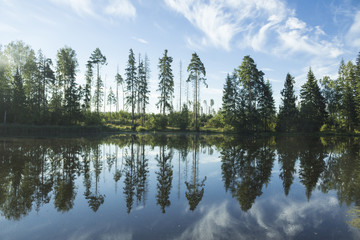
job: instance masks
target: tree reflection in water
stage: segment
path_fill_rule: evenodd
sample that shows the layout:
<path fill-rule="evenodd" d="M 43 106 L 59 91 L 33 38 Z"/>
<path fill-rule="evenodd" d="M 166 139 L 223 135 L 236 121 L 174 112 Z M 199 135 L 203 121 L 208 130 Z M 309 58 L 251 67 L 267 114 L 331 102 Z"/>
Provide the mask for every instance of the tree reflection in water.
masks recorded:
<path fill-rule="evenodd" d="M 162 213 L 165 213 L 165 208 L 170 206 L 171 203 L 169 199 L 172 186 L 173 175 L 173 171 L 172 169 L 173 167 L 171 162 L 172 160 L 173 154 L 172 150 L 167 153 L 166 152 L 166 146 L 160 146 L 159 149 L 159 155 L 155 156 L 158 163 L 159 170 L 156 172 L 157 176 L 157 196 L 156 194 L 157 204 L 161 206 Z"/>
<path fill-rule="evenodd" d="M 196 135 L 192 140 L 192 148 L 193 152 L 192 157 L 192 176 L 189 182 L 187 181 L 185 182 L 187 190 L 185 194 L 186 197 L 189 203 L 190 209 L 192 211 L 194 211 L 202 199 L 204 192 L 204 188 L 206 179 L 206 175 L 203 180 L 199 181 L 199 157 L 200 159 L 199 152 L 199 142 L 198 135 Z"/>
<path fill-rule="evenodd" d="M 263 140 L 257 141 L 253 139 L 239 142 L 235 145 L 231 144 L 221 150 L 222 162 L 222 172 L 226 190 L 230 190 L 232 196 L 238 200 L 242 210 L 245 211 L 249 210 L 252 206 L 256 198 L 262 194 L 262 187 L 269 182 L 275 156 L 272 140 Z"/>
<path fill-rule="evenodd" d="M 73 139 L 67 140 L 57 139 L 45 140 L 3 139 L 0 149 L 0 212 L 8 220 L 19 220 L 33 210 L 40 211 L 43 205 L 53 203 L 56 210 L 63 213 L 73 208 L 75 199 L 83 196 L 92 210 L 96 212 L 106 200 L 100 185 L 100 176 L 107 166 L 111 178 L 111 182 L 117 190 L 117 184 L 121 184 L 126 205 L 126 210 L 129 214 L 135 206 L 145 206 L 149 187 L 149 156 L 147 149 L 155 150 L 156 168 L 154 174 L 156 185 L 154 197 L 163 214 L 171 205 L 171 194 L 173 190 L 173 173 L 172 159 L 174 155 L 179 156 L 177 186 L 178 196 L 180 200 L 180 180 L 185 178 L 185 195 L 191 211 L 196 211 L 198 205 L 204 197 L 206 177 L 200 177 L 200 154 L 207 156 L 216 148 L 220 153 L 222 178 L 225 188 L 239 203 L 242 211 L 248 211 L 269 183 L 276 156 L 279 164 L 279 177 L 282 181 L 285 196 L 291 195 L 291 187 L 297 173 L 299 181 L 304 186 L 306 198 L 310 201 L 312 192 L 317 188 L 325 193 L 336 190 L 340 204 L 353 205 L 352 219 L 348 222 L 357 228 L 358 210 L 360 203 L 360 142 L 358 138 L 350 138 L 283 137 L 258 139 L 254 138 L 238 139 L 234 137 L 191 135 L 146 135 L 122 135 L 101 139 Z M 76 180 L 80 178 L 84 187 L 84 194 L 77 194 L 78 188 Z"/>

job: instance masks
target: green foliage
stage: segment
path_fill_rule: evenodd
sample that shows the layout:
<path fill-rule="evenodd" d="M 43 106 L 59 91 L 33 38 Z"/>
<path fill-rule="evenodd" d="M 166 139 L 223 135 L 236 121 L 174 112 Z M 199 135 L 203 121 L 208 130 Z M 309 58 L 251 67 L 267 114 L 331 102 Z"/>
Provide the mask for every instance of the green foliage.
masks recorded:
<path fill-rule="evenodd" d="M 217 114 L 216 114 L 206 123 L 205 127 L 212 128 L 224 128 L 225 126 L 226 125 L 224 116 L 221 111 L 218 111 Z"/>
<path fill-rule="evenodd" d="M 184 104 L 182 108 L 181 112 L 170 112 L 170 114 L 168 114 L 168 125 L 174 127 L 180 128 L 180 130 L 186 130 L 188 127 L 190 123 L 190 114 L 187 106 Z"/>
<path fill-rule="evenodd" d="M 224 116 L 225 123 L 228 125 L 232 125 L 232 126 L 236 125 L 237 115 L 237 110 L 239 98 L 238 93 L 239 95 L 238 84 L 235 76 L 230 76 L 228 73 L 226 80 L 223 91 L 223 95 L 222 100 L 223 100 L 222 109 L 222 113 Z"/>
<path fill-rule="evenodd" d="M 168 124 L 168 119 L 166 115 L 158 114 L 151 114 L 149 117 L 148 121 L 145 123 L 145 127 L 150 130 L 162 130 L 166 129 L 166 128 Z"/>
<path fill-rule="evenodd" d="M 173 60 L 172 58 L 167 55 L 168 51 L 166 50 L 165 49 L 163 57 L 159 59 L 159 79 L 158 90 L 156 90 L 160 92 L 159 100 L 157 104 L 156 104 L 159 109 L 160 107 L 160 112 L 164 115 L 166 114 L 166 110 L 171 111 L 173 107 L 172 104 L 172 100 L 174 92 L 174 77 L 172 71 L 171 64 Z"/>
<path fill-rule="evenodd" d="M 139 113 L 141 113 L 142 117 L 141 121 L 142 125 L 144 125 L 146 109 L 146 107 L 149 103 L 149 92 L 150 92 L 148 88 L 149 68 L 149 61 L 147 57 L 147 55 L 145 55 L 145 57 L 144 61 L 140 60 L 138 70 L 138 109 Z"/>
<path fill-rule="evenodd" d="M 126 101 L 127 105 L 131 106 L 132 122 L 132 127 L 134 127 L 135 114 L 136 100 L 138 88 L 138 80 L 137 76 L 136 67 L 135 57 L 132 49 L 130 49 L 129 54 L 128 62 L 127 64 L 127 68 L 125 69 L 126 73 L 126 80 L 125 78 L 126 86 L 126 94 L 127 92 Z"/>
<path fill-rule="evenodd" d="M 327 117 L 327 113 L 325 107 L 325 99 L 321 94 L 320 89 L 317 83 L 317 80 L 310 68 L 307 77 L 307 82 L 301 87 L 300 94 L 301 101 L 300 106 L 300 112 L 299 129 L 303 131 L 310 132 L 314 132 L 319 131 L 321 126 L 324 124 Z"/>
<path fill-rule="evenodd" d="M 64 117 L 66 118 L 65 123 L 76 123 L 77 120 L 80 120 L 81 115 L 80 112 L 80 106 L 81 92 L 76 83 L 76 74 L 78 66 L 78 62 L 77 60 L 75 51 L 69 47 L 65 47 L 60 49 L 57 53 L 57 66 L 56 70 L 57 78 L 60 84 L 64 90 L 64 97 L 63 101 Z"/>
<path fill-rule="evenodd" d="M 25 119 L 25 111 L 26 107 L 25 102 L 25 95 L 23 85 L 23 81 L 21 76 L 18 70 L 16 70 L 16 72 L 14 76 L 14 87 L 13 94 L 12 99 L 13 97 L 13 102 L 12 107 L 13 107 L 12 111 L 14 115 L 14 121 L 22 123 Z"/>
<path fill-rule="evenodd" d="M 194 86 L 194 90 L 193 109 L 193 119 L 192 123 L 194 124 L 194 128 L 198 131 L 200 128 L 198 119 L 199 113 L 199 108 L 200 90 L 200 86 L 201 80 L 207 87 L 205 75 L 206 77 L 206 71 L 204 65 L 196 53 L 193 53 L 192 56 L 190 63 L 187 69 L 187 72 L 189 72 L 189 76 L 187 80 L 187 82 L 193 82 Z"/>
<path fill-rule="evenodd" d="M 241 91 L 243 102 L 244 103 L 239 106 L 244 109 L 242 109 L 243 116 L 241 116 L 243 124 L 245 124 L 244 129 L 250 131 L 255 131 L 259 122 L 259 118 L 256 104 L 260 96 L 259 94 L 262 92 L 263 79 L 264 73 L 258 70 L 254 61 L 250 56 L 245 56 L 241 64 L 235 71 L 240 83 Z"/>
<path fill-rule="evenodd" d="M 284 84 L 284 88 L 281 92 L 282 98 L 282 104 L 280 105 L 279 112 L 276 125 L 276 130 L 282 132 L 289 132 L 294 131 L 296 130 L 296 126 L 298 115 L 298 110 L 296 106 L 296 98 L 294 88 L 294 77 L 292 76 L 288 73 Z"/>
<path fill-rule="evenodd" d="M 91 108 L 91 88 L 93 77 L 93 71 L 91 61 L 88 61 L 86 65 L 86 71 L 85 76 L 86 82 L 84 90 L 84 106 L 85 110 L 89 111 Z"/>
<path fill-rule="evenodd" d="M 100 75 L 100 66 L 103 65 L 107 64 L 106 59 L 106 58 L 101 52 L 99 48 L 96 48 L 93 52 L 90 57 L 89 63 L 91 63 L 91 67 L 92 66 L 96 65 L 97 78 L 96 79 L 94 97 L 94 102 L 96 110 L 99 114 L 100 109 L 102 105 L 103 97 L 103 82 Z"/>
<path fill-rule="evenodd" d="M 262 122 L 262 126 L 261 130 L 266 132 L 274 130 L 273 126 L 274 126 L 276 110 L 275 112 L 275 103 L 272 95 L 272 91 L 271 86 L 269 80 L 265 83 L 262 82 L 261 86 L 261 90 L 258 103 L 258 109 L 260 117 Z"/>
<path fill-rule="evenodd" d="M 86 111 L 84 114 L 84 121 L 86 125 L 100 125 L 102 121 L 102 119 L 101 115 L 95 112 Z"/>

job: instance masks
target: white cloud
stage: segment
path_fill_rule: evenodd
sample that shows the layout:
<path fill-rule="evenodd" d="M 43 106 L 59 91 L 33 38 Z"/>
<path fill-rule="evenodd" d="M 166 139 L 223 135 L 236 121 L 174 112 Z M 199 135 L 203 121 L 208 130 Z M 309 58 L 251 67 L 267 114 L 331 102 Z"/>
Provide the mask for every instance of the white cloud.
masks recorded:
<path fill-rule="evenodd" d="M 147 43 L 149 42 L 144 39 L 136 37 L 133 37 L 131 38 L 143 44 L 149 44 Z"/>
<path fill-rule="evenodd" d="M 295 16 L 295 11 L 287 7 L 283 1 L 279 0 L 230 0 L 218 1 L 212 0 L 208 1 L 200 0 L 165 0 L 165 3 L 172 9 L 181 14 L 192 24 L 203 32 L 204 36 L 200 42 L 192 39 L 187 43 L 200 43 L 204 46 L 211 46 L 220 47 L 230 51 L 233 41 L 238 42 L 238 47 L 243 48 L 251 48 L 259 52 L 266 52 L 279 55 L 287 55 L 297 53 L 303 53 L 313 56 L 323 56 L 336 58 L 343 52 L 341 47 L 335 39 L 319 39 L 326 36 L 325 32 L 318 26 L 310 27 L 303 21 Z M 358 24 L 353 28 L 356 29 Z"/>
<path fill-rule="evenodd" d="M 183 232 L 180 237 L 174 239 L 180 239 L 178 240 L 187 239 L 193 239 L 202 240 L 202 239 L 206 240 L 217 239 L 221 236 L 221 232 L 228 233 L 231 231 L 233 226 L 235 225 L 236 221 L 235 219 L 231 217 L 227 210 L 227 204 L 228 203 L 224 202 L 220 205 L 216 206 L 212 206 L 200 209 L 200 211 L 206 213 L 199 221 L 192 225 Z"/>
<path fill-rule="evenodd" d="M 349 44 L 354 47 L 359 48 L 360 48 L 360 11 L 358 11 L 355 16 L 354 19 L 353 23 L 348 32 L 346 37 Z"/>
<path fill-rule="evenodd" d="M 129 0 L 110 0 L 110 4 L 105 7 L 105 13 L 115 16 L 126 18 L 134 19 L 136 16 L 136 10 L 135 8 Z"/>
<path fill-rule="evenodd" d="M 53 2 L 57 4 L 64 5 L 69 7 L 73 9 L 78 15 L 82 16 L 85 14 L 91 15 L 95 15 L 93 8 L 92 0 L 50 0 Z"/>
<path fill-rule="evenodd" d="M 295 29 L 297 29 L 302 30 L 306 28 L 306 23 L 302 21 L 295 17 L 290 17 L 286 22 L 286 27 L 292 30 Z"/>

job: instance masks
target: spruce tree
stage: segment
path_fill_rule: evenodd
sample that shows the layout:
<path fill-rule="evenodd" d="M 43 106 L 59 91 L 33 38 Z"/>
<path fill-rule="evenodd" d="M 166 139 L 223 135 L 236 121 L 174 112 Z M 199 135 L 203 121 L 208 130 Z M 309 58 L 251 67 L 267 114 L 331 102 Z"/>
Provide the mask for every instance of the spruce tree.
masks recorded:
<path fill-rule="evenodd" d="M 321 94 L 320 89 L 317 83 L 317 81 L 310 67 L 307 77 L 307 82 L 301 87 L 300 94 L 301 101 L 300 106 L 300 117 L 299 126 L 300 130 L 310 132 L 314 132 L 319 131 L 321 126 L 324 124 L 327 117 L 327 113 L 325 107 L 325 99 Z"/>
<path fill-rule="evenodd" d="M 226 78 L 226 82 L 224 86 L 223 92 L 222 103 L 222 113 L 224 117 L 225 121 L 225 123 L 234 126 L 235 124 L 236 109 L 237 101 L 236 103 L 238 91 L 237 90 L 237 86 L 235 81 L 235 77 L 228 74 Z"/>
<path fill-rule="evenodd" d="M 296 129 L 296 125 L 298 113 L 298 109 L 296 107 L 296 98 L 294 88 L 294 77 L 292 76 L 288 73 L 286 76 L 285 82 L 284 84 L 284 88 L 281 92 L 282 99 L 282 103 L 279 108 L 279 112 L 277 121 L 276 128 L 277 131 L 286 132 L 294 131 Z"/>
<path fill-rule="evenodd" d="M 357 116 L 357 127 L 360 128 L 360 52 L 359 52 L 356 60 L 355 73 L 355 81 L 356 83 L 354 87 L 355 87 L 355 100 Z"/>
<path fill-rule="evenodd" d="M 93 67 L 91 61 L 88 61 L 86 65 L 86 69 L 85 78 L 86 81 L 84 91 L 84 107 L 86 111 L 91 111 L 91 88 L 93 77 Z"/>
<path fill-rule="evenodd" d="M 270 130 L 271 125 L 274 123 L 276 110 L 275 112 L 275 101 L 274 101 L 272 89 L 269 80 L 267 80 L 265 84 L 262 80 L 262 86 L 258 103 L 259 112 L 263 127 L 262 127 L 265 132 Z"/>
<path fill-rule="evenodd" d="M 115 105 L 117 101 L 115 96 L 111 87 L 110 86 L 110 91 L 107 97 L 107 103 L 110 107 L 110 118 L 111 116 L 111 112 L 112 114 L 111 107 L 114 103 Z"/>
<path fill-rule="evenodd" d="M 134 54 L 132 49 L 130 49 L 129 53 L 128 64 L 127 62 L 127 67 L 125 70 L 126 80 L 125 78 L 126 86 L 126 90 L 127 94 L 126 98 L 127 106 L 128 104 L 131 108 L 132 123 L 132 127 L 134 130 L 135 124 L 134 126 L 135 114 L 136 100 L 138 88 L 138 82 L 136 68 L 136 63 Z"/>
<path fill-rule="evenodd" d="M 14 76 L 13 77 L 13 87 L 12 106 L 12 110 L 14 117 L 14 122 L 19 123 L 20 121 L 20 123 L 24 121 L 26 106 L 25 101 L 26 103 L 26 99 L 24 91 L 23 82 L 22 78 L 18 69 L 17 69 Z"/>
<path fill-rule="evenodd" d="M 142 118 L 142 125 L 144 125 L 145 121 L 146 106 L 149 102 L 149 96 L 148 83 L 145 65 L 144 66 L 144 61 L 140 61 L 138 73 L 139 73 L 138 80 L 138 94 L 140 102 L 139 101 L 140 107 L 140 111 Z"/>
<path fill-rule="evenodd" d="M 172 71 L 171 64 L 173 60 L 172 57 L 167 56 L 168 51 L 166 50 L 165 49 L 163 57 L 159 59 L 159 79 L 158 90 L 160 93 L 159 100 L 157 104 L 156 104 L 159 109 L 160 107 L 160 112 L 164 115 L 166 114 L 166 110 L 171 111 L 172 109 L 172 104 L 171 100 L 173 96 L 174 90 L 174 77 Z"/>
<path fill-rule="evenodd" d="M 242 97 L 245 102 L 245 109 L 240 110 L 244 113 L 243 120 L 244 124 L 247 131 L 255 131 L 256 127 L 259 122 L 259 115 L 257 109 L 257 104 L 261 91 L 262 84 L 264 73 L 258 70 L 254 61 L 250 56 L 245 56 L 241 64 L 235 71 L 240 83 L 241 88 Z"/>

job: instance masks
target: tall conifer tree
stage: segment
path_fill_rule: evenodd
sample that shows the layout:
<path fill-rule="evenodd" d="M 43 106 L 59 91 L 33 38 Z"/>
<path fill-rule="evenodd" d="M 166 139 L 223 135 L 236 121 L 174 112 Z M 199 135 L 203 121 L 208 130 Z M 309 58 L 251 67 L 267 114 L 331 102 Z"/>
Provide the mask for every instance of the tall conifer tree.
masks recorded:
<path fill-rule="evenodd" d="M 190 63 L 187 69 L 189 73 L 189 78 L 188 76 L 187 82 L 193 82 L 194 88 L 193 110 L 193 118 L 194 126 L 196 130 L 199 130 L 199 124 L 198 120 L 199 114 L 199 103 L 200 99 L 199 92 L 201 80 L 207 87 L 205 75 L 206 77 L 206 71 L 204 65 L 197 54 L 198 53 L 193 53 L 192 56 Z"/>
<path fill-rule="evenodd" d="M 167 56 L 168 51 L 166 50 L 165 49 L 163 57 L 159 59 L 159 79 L 158 90 L 160 93 L 159 100 L 157 104 L 157 105 L 160 109 L 160 114 L 161 112 L 164 116 L 166 114 L 166 110 L 171 111 L 173 106 L 171 101 L 174 91 L 174 77 L 172 71 L 171 64 L 173 60 L 172 57 Z"/>
<path fill-rule="evenodd" d="M 91 64 L 96 66 L 97 77 L 96 80 L 94 96 L 94 100 L 96 111 L 98 114 L 102 105 L 103 97 L 104 94 L 103 89 L 103 82 L 100 75 L 100 67 L 103 65 L 107 64 L 106 58 L 101 52 L 99 48 L 96 48 L 90 57 Z"/>
<path fill-rule="evenodd" d="M 285 82 L 284 84 L 284 88 L 281 92 L 282 99 L 281 97 L 282 102 L 279 108 L 279 112 L 277 122 L 276 129 L 277 131 L 281 131 L 288 132 L 293 131 L 296 129 L 296 125 L 298 113 L 298 109 L 296 107 L 296 98 L 294 89 L 294 85 L 295 81 L 293 76 L 292 76 L 288 73 L 286 76 Z"/>
<path fill-rule="evenodd" d="M 300 106 L 301 106 L 300 111 L 300 130 L 311 132 L 319 131 L 321 126 L 324 124 L 327 117 L 327 113 L 325 107 L 325 100 L 321 93 L 316 79 L 310 67 L 307 76 L 307 82 L 301 87 L 300 94 L 301 101 Z"/>
<path fill-rule="evenodd" d="M 126 90 L 127 94 L 126 98 L 127 106 L 128 104 L 131 108 L 132 124 L 132 128 L 136 127 L 135 126 L 134 124 L 135 116 L 136 100 L 138 88 L 137 73 L 135 57 L 132 49 L 130 49 L 129 54 L 128 62 L 127 64 L 127 68 L 125 69 L 126 73 L 125 72 L 126 78 L 125 80 L 126 84 Z"/>

